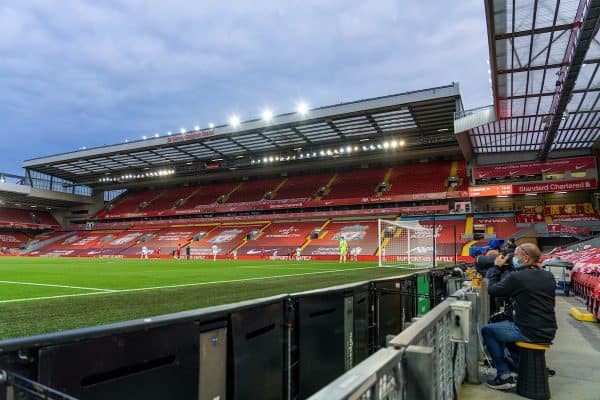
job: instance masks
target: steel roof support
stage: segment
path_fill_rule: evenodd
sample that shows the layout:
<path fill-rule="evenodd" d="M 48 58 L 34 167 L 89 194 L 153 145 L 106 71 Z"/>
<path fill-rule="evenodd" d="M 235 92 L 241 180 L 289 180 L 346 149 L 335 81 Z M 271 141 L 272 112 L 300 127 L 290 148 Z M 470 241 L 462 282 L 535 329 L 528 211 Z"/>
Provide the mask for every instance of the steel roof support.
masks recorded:
<path fill-rule="evenodd" d="M 560 75 L 556 85 L 562 85 L 561 90 L 558 90 L 551 109 L 552 119 L 549 125 L 542 149 L 537 157 L 543 161 L 547 159 L 550 150 L 553 144 L 565 110 L 570 98 L 586 54 L 600 25 L 600 0 L 589 0 L 588 9 L 583 21 L 578 40 L 573 51 L 573 56 L 568 70 L 563 82 L 560 82 Z M 566 54 L 565 59 L 570 55 Z M 575 27 L 578 25 L 576 20 Z M 567 52 L 569 51 L 569 47 L 567 47 Z"/>

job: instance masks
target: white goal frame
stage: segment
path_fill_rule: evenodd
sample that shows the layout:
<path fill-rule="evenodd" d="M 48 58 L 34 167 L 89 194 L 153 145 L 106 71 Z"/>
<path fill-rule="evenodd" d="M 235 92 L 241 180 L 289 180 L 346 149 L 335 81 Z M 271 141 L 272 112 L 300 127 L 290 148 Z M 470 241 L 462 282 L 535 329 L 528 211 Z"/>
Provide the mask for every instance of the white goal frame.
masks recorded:
<path fill-rule="evenodd" d="M 435 266 L 436 246 L 436 235 L 434 234 L 435 226 L 430 228 L 423 226 L 417 221 L 409 221 L 378 219 L 378 267 L 399 267 L 413 269 L 433 268 Z M 413 250 L 413 246 L 420 250 L 418 254 Z M 392 236 L 390 238 L 390 230 L 393 230 Z M 394 248 L 389 249 L 390 245 Z"/>

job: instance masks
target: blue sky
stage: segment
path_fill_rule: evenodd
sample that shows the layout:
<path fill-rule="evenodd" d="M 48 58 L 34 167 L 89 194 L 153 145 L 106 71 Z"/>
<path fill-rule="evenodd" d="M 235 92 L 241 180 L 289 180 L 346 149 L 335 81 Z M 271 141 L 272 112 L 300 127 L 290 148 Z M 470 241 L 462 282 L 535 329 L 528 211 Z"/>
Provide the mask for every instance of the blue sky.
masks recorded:
<path fill-rule="evenodd" d="M 460 82 L 465 107 L 470 108 L 491 104 L 487 67 L 488 51 L 483 1 L 477 0 L 415 2 L 411 1 L 354 1 L 350 0 L 256 1 L 150 1 L 146 0 L 90 1 L 11 0 L 0 3 L 0 128 L 1 145 L 0 172 L 21 173 L 20 162 L 26 159 L 107 144 L 111 144 L 195 126 L 206 127 L 209 122 L 224 123 L 234 112 L 243 120 L 258 117 L 263 108 L 268 107 L 279 113 L 292 111 L 301 98 L 313 107 Z"/>

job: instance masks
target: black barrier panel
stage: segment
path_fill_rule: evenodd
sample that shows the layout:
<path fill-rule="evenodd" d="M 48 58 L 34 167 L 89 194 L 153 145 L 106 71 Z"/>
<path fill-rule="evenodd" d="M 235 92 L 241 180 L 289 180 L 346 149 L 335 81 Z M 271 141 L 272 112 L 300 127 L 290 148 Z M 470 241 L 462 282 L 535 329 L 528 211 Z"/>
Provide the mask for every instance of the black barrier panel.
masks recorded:
<path fill-rule="evenodd" d="M 448 275 L 448 271 L 444 269 L 435 269 L 430 271 L 430 289 L 431 309 L 443 301 L 448 295 L 446 291 L 445 277 Z"/>
<path fill-rule="evenodd" d="M 413 318 L 417 316 L 417 304 L 418 306 L 416 275 L 414 275 L 409 277 L 403 278 L 400 283 L 401 283 L 401 290 L 403 297 L 404 321 L 412 321 Z"/>
<path fill-rule="evenodd" d="M 116 335 L 78 342 L 40 348 L 39 353 L 39 382 L 43 384 L 76 397 L 87 400 L 122 399 L 165 399 L 169 398 L 188 399 L 197 398 L 198 390 L 198 345 L 199 331 L 196 323 L 187 323 L 157 328 L 128 334 Z"/>
<path fill-rule="evenodd" d="M 385 347 L 387 335 L 396 335 L 402 331 L 404 319 L 403 314 L 403 296 L 401 292 L 402 287 L 401 278 L 387 281 L 375 281 L 376 298 L 377 326 L 378 327 L 377 338 L 378 343 L 375 348 Z"/>
<path fill-rule="evenodd" d="M 284 340 L 286 333 L 284 319 L 284 310 L 282 300 L 274 303 L 246 309 L 232 313 L 231 318 L 232 337 L 233 381 L 233 399 L 279 399 L 284 398 Z"/>
<path fill-rule="evenodd" d="M 368 286 L 366 285 L 356 289 L 354 293 L 354 308 L 353 312 L 354 322 L 354 329 L 352 341 L 353 343 L 353 359 L 352 366 L 356 365 L 365 359 L 369 356 L 368 330 L 369 324 L 370 297 L 369 295 Z"/>
<path fill-rule="evenodd" d="M 299 351 L 298 398 L 305 399 L 344 373 L 345 369 L 345 350 L 344 299 L 349 296 L 341 292 L 327 294 L 323 293 L 298 297 L 298 337 Z"/>

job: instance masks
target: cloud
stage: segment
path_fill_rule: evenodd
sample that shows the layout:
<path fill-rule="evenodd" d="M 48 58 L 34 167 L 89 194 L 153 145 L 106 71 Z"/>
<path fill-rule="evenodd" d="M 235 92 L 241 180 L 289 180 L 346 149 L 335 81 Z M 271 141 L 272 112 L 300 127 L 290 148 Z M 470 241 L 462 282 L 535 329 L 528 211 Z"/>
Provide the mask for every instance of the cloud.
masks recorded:
<path fill-rule="evenodd" d="M 75 150 L 80 147 L 115 143 L 196 125 L 205 126 L 210 122 L 223 123 L 234 111 L 244 119 L 257 117 L 264 106 L 271 106 L 278 112 L 289 112 L 302 97 L 313 106 L 319 106 L 446 84 L 460 80 L 467 108 L 490 103 L 486 60 L 488 56 L 483 5 L 477 0 L 462 1 L 449 7 L 445 1 L 421 3 L 382 0 L 376 3 L 356 1 L 206 1 L 201 3 L 178 0 L 165 2 L 134 0 L 100 2 L 65 0 L 57 7 L 56 2 L 39 0 L 0 5 L 0 52 L 0 112 L 3 146 L 8 156 L 0 160 L 0 171 L 19 171 L 19 164 L 24 159 Z"/>

